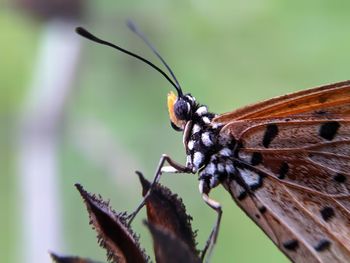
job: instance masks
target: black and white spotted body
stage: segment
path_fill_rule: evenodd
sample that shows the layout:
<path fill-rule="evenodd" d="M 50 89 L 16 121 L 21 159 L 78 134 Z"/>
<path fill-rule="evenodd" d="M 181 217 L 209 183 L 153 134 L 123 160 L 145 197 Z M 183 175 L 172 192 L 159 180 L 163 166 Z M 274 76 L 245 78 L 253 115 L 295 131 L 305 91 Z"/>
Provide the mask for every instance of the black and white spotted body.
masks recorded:
<path fill-rule="evenodd" d="M 208 111 L 206 105 L 200 105 L 195 102 L 195 98 L 189 95 L 185 95 L 184 98 L 188 102 L 187 106 L 190 107 L 191 117 L 186 123 L 183 138 L 187 156 L 186 166 L 191 168 L 193 173 L 198 173 L 200 181 L 204 181 L 202 187 L 204 187 L 208 190 L 215 187 L 227 177 L 233 177 L 235 169 L 232 161 L 233 151 L 235 144 L 235 140 L 231 137 L 220 134 L 220 130 L 224 126 L 211 123 L 213 119 L 216 115 Z"/>

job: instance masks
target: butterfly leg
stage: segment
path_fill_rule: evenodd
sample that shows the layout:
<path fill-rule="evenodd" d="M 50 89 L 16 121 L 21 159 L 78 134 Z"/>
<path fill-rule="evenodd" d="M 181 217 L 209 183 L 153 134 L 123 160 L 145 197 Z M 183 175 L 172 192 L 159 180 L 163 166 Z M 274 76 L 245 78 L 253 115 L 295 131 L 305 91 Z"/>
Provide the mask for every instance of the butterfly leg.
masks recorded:
<path fill-rule="evenodd" d="M 164 172 L 171 173 L 187 173 L 185 174 L 193 173 L 192 168 L 193 167 L 188 167 L 180 164 L 175 161 L 165 154 L 163 154 L 160 159 L 159 163 L 156 170 L 154 178 L 148 191 L 143 198 L 141 202 L 135 210 L 130 214 L 128 218 L 129 220 L 128 224 L 130 225 L 133 220 L 141 209 L 142 209 L 146 202 L 155 184 L 159 182 L 161 176 Z M 167 162 L 170 166 L 165 166 L 163 165 Z"/>
<path fill-rule="evenodd" d="M 199 189 L 202 195 L 202 197 L 206 204 L 216 211 L 217 215 L 217 218 L 215 223 L 209 236 L 205 246 L 203 250 L 202 251 L 201 258 L 203 262 L 203 260 L 207 251 L 209 250 L 208 254 L 206 262 L 207 261 L 209 261 L 211 254 L 211 253 L 216 242 L 219 231 L 220 224 L 222 215 L 222 209 L 220 203 L 210 198 L 209 197 L 210 188 L 206 186 L 206 182 L 204 180 L 200 180 Z"/>

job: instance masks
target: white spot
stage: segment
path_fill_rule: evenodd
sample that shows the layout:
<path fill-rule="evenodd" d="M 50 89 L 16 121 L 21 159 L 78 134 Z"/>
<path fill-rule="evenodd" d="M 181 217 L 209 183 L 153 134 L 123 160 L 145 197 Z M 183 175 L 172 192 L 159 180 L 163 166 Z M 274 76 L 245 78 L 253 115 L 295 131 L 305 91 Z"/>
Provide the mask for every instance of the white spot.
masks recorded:
<path fill-rule="evenodd" d="M 204 180 L 200 180 L 199 183 L 199 192 L 202 193 L 203 193 L 204 187 Z"/>
<path fill-rule="evenodd" d="M 188 143 L 188 148 L 189 150 L 193 150 L 194 146 L 194 141 L 192 140 L 191 139 Z"/>
<path fill-rule="evenodd" d="M 210 122 L 209 118 L 205 116 L 205 117 L 202 118 L 203 122 L 207 124 L 210 124 Z"/>
<path fill-rule="evenodd" d="M 199 116 L 203 116 L 202 115 L 207 113 L 207 107 L 206 106 L 202 106 L 200 107 L 196 110 L 196 114 Z"/>
<path fill-rule="evenodd" d="M 186 98 L 193 102 L 195 101 L 195 98 L 191 96 L 187 95 L 186 94 Z"/>
<path fill-rule="evenodd" d="M 254 172 L 245 170 L 246 169 L 239 169 L 240 174 L 242 178 L 245 182 L 249 186 L 258 184 L 260 181 L 260 176 Z"/>
<path fill-rule="evenodd" d="M 178 173 L 179 171 L 175 168 L 171 166 L 164 166 L 161 168 L 161 172 L 164 173 Z"/>
<path fill-rule="evenodd" d="M 247 162 L 249 162 L 251 158 L 251 154 L 248 154 L 242 151 L 239 151 L 238 154 L 239 158 Z"/>
<path fill-rule="evenodd" d="M 206 166 L 205 171 L 206 173 L 212 175 L 214 175 L 216 168 L 214 164 L 212 163 L 210 163 Z"/>
<path fill-rule="evenodd" d="M 228 157 L 232 155 L 232 151 L 231 150 L 227 148 L 223 148 L 219 153 L 223 156 L 227 156 Z"/>
<path fill-rule="evenodd" d="M 221 124 L 216 123 L 212 123 L 212 127 L 213 129 L 217 129 L 220 125 Z"/>
<path fill-rule="evenodd" d="M 199 132 L 201 129 L 201 127 L 197 124 L 195 124 L 192 129 L 192 134 Z"/>
<path fill-rule="evenodd" d="M 187 105 L 187 113 L 189 113 L 191 108 L 190 104 L 187 102 L 186 101 Z"/>
<path fill-rule="evenodd" d="M 209 146 L 213 145 L 213 142 L 211 141 L 209 132 L 204 132 L 201 136 L 202 141 L 205 146 Z"/>
<path fill-rule="evenodd" d="M 186 166 L 188 167 L 192 165 L 192 162 L 191 155 L 187 155 L 186 160 Z"/>
<path fill-rule="evenodd" d="M 219 172 L 224 172 L 224 168 L 225 169 L 223 164 L 219 163 L 217 166 Z"/>
<path fill-rule="evenodd" d="M 226 164 L 225 167 L 226 172 L 230 174 L 233 174 L 234 172 L 234 166 L 231 164 Z"/>
<path fill-rule="evenodd" d="M 202 164 L 203 163 L 204 155 L 200 152 L 195 152 L 193 156 L 193 163 L 194 167 L 198 169 Z"/>

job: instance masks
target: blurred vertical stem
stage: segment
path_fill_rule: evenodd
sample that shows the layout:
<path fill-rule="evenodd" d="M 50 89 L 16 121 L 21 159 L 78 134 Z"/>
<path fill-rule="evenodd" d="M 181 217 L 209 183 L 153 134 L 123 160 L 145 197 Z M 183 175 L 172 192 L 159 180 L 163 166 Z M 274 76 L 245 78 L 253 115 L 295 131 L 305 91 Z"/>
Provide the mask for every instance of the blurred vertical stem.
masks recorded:
<path fill-rule="evenodd" d="M 36 263 L 41 262 L 51 262 L 48 252 L 51 248 L 62 249 L 61 207 L 59 193 L 58 144 L 60 125 L 67 101 L 72 89 L 80 51 L 80 39 L 74 34 L 74 29 L 77 24 L 75 20 L 56 19 L 46 22 L 43 28 L 37 59 L 33 73 L 33 77 L 19 122 L 18 147 L 18 173 L 21 198 L 20 216 L 22 220 L 23 248 L 19 256 L 18 262 Z"/>

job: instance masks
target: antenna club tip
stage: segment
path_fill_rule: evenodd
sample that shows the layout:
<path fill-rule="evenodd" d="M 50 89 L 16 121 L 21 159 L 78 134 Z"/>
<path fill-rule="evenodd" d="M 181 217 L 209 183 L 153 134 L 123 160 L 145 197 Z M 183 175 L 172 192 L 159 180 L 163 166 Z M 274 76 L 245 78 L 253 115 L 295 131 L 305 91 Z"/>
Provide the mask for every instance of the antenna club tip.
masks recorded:
<path fill-rule="evenodd" d="M 84 28 L 79 26 L 75 28 L 75 32 L 81 36 L 93 41 L 100 43 L 102 42 L 102 41 L 87 30 Z"/>
<path fill-rule="evenodd" d="M 86 32 L 86 30 L 82 27 L 78 26 L 80 27 L 76 27 L 75 30 L 75 32 L 80 35 L 84 33 L 82 32 Z"/>
<path fill-rule="evenodd" d="M 136 27 L 135 23 L 131 20 L 129 18 L 126 22 L 127 27 L 132 31 L 134 32 L 137 30 Z"/>

